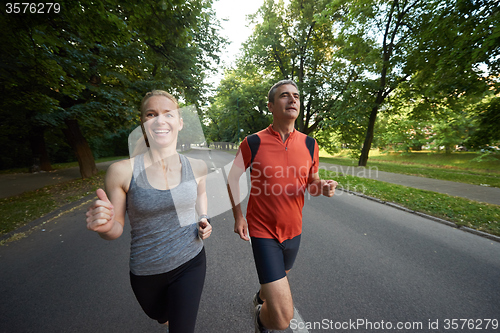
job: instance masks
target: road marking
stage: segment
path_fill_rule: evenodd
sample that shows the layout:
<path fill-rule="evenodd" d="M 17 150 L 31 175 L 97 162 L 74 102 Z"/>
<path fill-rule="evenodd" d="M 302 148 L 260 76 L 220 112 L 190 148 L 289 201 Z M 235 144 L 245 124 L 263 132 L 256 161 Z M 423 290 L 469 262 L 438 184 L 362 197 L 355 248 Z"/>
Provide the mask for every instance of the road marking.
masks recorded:
<path fill-rule="evenodd" d="M 306 326 L 304 322 L 297 309 L 294 306 L 294 318 L 296 321 L 297 326 L 296 324 L 297 329 L 293 330 L 292 329 L 293 333 L 309 333 L 309 331 L 305 328 Z"/>

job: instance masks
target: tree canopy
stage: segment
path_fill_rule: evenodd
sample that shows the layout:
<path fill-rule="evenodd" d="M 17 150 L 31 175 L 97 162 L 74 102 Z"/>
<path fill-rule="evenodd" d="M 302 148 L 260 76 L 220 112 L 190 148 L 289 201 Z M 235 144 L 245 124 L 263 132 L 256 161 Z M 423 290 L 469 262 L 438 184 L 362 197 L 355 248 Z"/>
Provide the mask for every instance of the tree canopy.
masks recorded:
<path fill-rule="evenodd" d="M 295 124 L 297 129 L 316 138 L 323 148 L 333 151 L 339 147 L 349 148 L 359 159 L 359 165 L 366 165 L 369 151 L 375 145 L 396 146 L 416 149 L 432 140 L 435 146 L 467 145 L 472 148 L 498 144 L 499 122 L 494 121 L 498 116 L 500 45 L 500 10 L 494 0 L 318 0 L 265 0 L 260 9 L 249 18 L 254 32 L 243 45 L 241 54 L 232 68 L 226 68 L 224 77 L 212 96 L 203 80 L 212 72 L 218 70 L 219 52 L 226 42 L 220 35 L 211 0 L 128 1 L 106 0 L 61 0 L 60 11 L 39 15 L 28 13 L 1 13 L 0 57 L 0 114 L 2 118 L 0 125 L 0 169 L 37 164 L 42 170 L 51 170 L 51 160 L 68 160 L 68 151 L 73 151 L 79 162 L 82 176 L 87 178 L 96 172 L 94 156 L 120 153 L 105 143 L 123 139 L 127 132 L 138 125 L 138 104 L 145 91 L 164 88 L 179 98 L 183 105 L 192 104 L 205 111 L 201 115 L 208 140 L 238 142 L 246 135 L 266 127 L 273 120 L 267 109 L 267 93 L 272 84 L 281 79 L 293 79 L 298 83 L 301 99 L 300 114 Z"/>
<path fill-rule="evenodd" d="M 491 113 L 480 112 L 477 116 L 470 115 L 474 109 L 485 105 L 482 100 L 498 93 L 499 31 L 499 10 L 494 1 L 449 0 L 362 0 L 358 1 L 336 0 L 315 1 L 309 0 L 292 0 L 288 2 L 267 0 L 251 19 L 255 26 L 253 33 L 244 45 L 242 55 L 234 68 L 230 70 L 218 89 L 224 90 L 225 85 L 248 75 L 259 75 L 269 88 L 276 80 L 293 79 L 298 83 L 302 97 L 300 115 L 296 122 L 296 128 L 304 133 L 315 136 L 324 148 L 331 149 L 338 144 L 358 150 L 359 165 L 366 165 L 369 151 L 374 141 L 382 143 L 388 140 L 375 137 L 376 130 L 381 133 L 384 129 L 376 124 L 378 113 L 387 114 L 386 121 L 393 114 L 415 122 L 443 119 L 444 126 L 451 126 L 445 119 L 465 119 L 470 119 L 473 125 L 477 119 Z M 218 117 L 231 118 L 234 102 L 219 94 L 213 100 Z M 430 126 L 428 130 L 443 133 L 448 145 L 466 142 L 467 138 L 452 131 Z M 468 135 L 474 131 L 483 131 L 469 126 L 458 126 Z M 239 85 L 238 95 L 245 95 L 245 85 Z M 256 104 L 247 106 L 252 110 Z M 224 129 L 231 132 L 234 127 Z"/>
<path fill-rule="evenodd" d="M 78 158 L 83 178 L 96 173 L 93 155 L 85 137 L 114 133 L 138 123 L 138 103 L 146 91 L 154 88 L 167 90 L 187 103 L 201 105 L 206 97 L 205 77 L 218 61 L 219 48 L 226 42 L 218 34 L 218 25 L 209 0 L 189 0 L 126 2 L 107 0 L 92 1 L 84 0 L 75 1 L 63 0 L 59 12 L 42 15 L 24 13 L 14 14 L 3 12 L 0 26 L 3 32 L 0 38 L 2 64 L 0 71 L 2 98 L 0 110 L 5 121 L 2 125 L 6 130 L 2 137 L 3 147 L 18 143 L 20 147 L 27 141 L 32 142 L 33 156 L 41 160 L 41 168 L 50 168 L 49 156 L 45 148 L 44 138 L 47 131 L 63 133 Z M 15 154 L 3 150 L 2 155 L 2 167 L 15 166 Z M 26 159 L 28 155 L 24 147 L 18 157 Z"/>

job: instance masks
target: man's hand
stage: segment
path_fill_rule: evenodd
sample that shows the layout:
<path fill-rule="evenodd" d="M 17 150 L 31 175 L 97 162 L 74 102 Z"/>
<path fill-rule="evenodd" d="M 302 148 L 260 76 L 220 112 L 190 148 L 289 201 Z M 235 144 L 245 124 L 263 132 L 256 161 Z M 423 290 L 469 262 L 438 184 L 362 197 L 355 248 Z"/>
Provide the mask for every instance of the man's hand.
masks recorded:
<path fill-rule="evenodd" d="M 331 197 L 334 195 L 335 189 L 336 188 L 338 184 L 336 181 L 332 180 L 324 180 L 323 184 L 322 185 L 322 193 L 324 196 Z"/>
<path fill-rule="evenodd" d="M 235 220 L 234 232 L 238 234 L 239 234 L 240 238 L 246 241 L 248 241 L 250 240 L 248 236 L 248 225 L 244 217 L 241 217 Z"/>

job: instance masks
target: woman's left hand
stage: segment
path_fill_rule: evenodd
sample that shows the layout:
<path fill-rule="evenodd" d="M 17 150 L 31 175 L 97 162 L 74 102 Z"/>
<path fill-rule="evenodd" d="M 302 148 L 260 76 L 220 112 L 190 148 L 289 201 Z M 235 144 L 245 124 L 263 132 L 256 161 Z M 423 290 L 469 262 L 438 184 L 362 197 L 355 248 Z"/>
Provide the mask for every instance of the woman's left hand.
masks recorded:
<path fill-rule="evenodd" d="M 199 229 L 198 227 L 198 233 L 199 237 L 203 240 L 207 238 L 211 235 L 212 230 L 212 226 L 211 225 L 205 217 L 198 222 Z"/>

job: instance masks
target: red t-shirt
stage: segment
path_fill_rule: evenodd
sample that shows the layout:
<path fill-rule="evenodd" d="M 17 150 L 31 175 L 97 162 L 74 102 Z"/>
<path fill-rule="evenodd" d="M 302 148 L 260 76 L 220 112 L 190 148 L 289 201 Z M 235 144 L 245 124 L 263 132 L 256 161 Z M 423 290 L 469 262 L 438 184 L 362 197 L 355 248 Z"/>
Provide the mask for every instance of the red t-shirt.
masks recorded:
<path fill-rule="evenodd" d="M 244 169 L 251 168 L 251 190 L 246 214 L 250 236 L 254 237 L 276 239 L 281 242 L 299 235 L 302 231 L 302 210 L 304 203 L 304 196 L 310 175 L 318 172 L 319 155 L 317 141 L 296 130 L 291 133 L 285 142 L 282 141 L 280 134 L 274 131 L 272 125 L 267 128 L 251 136 L 245 138 L 240 146 L 238 154 L 243 158 Z M 254 150 L 254 154 L 252 162 L 252 150 Z"/>

